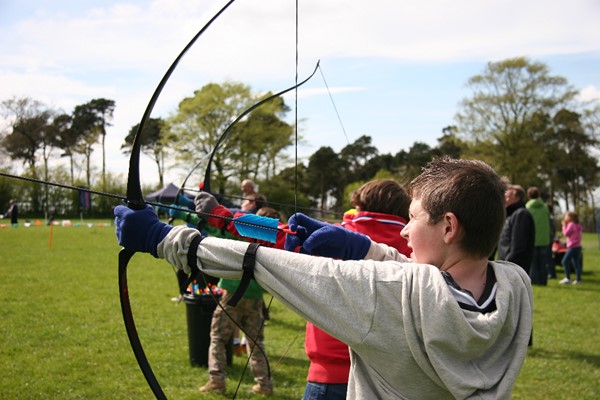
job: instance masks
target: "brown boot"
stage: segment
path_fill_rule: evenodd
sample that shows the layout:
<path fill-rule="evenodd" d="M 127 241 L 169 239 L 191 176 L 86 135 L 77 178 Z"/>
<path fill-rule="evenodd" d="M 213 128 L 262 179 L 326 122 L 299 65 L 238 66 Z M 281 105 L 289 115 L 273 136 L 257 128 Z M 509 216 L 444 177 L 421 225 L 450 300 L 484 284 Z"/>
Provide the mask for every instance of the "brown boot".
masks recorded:
<path fill-rule="evenodd" d="M 224 393 L 225 391 L 225 384 L 223 383 L 219 383 L 209 380 L 205 385 L 199 388 L 199 392 L 205 393 L 209 392 L 220 393 Z"/>
<path fill-rule="evenodd" d="M 257 394 L 259 394 L 267 397 L 272 396 L 273 392 L 272 388 L 265 387 L 260 385 L 261 384 L 255 384 L 251 389 L 252 393 Z"/>

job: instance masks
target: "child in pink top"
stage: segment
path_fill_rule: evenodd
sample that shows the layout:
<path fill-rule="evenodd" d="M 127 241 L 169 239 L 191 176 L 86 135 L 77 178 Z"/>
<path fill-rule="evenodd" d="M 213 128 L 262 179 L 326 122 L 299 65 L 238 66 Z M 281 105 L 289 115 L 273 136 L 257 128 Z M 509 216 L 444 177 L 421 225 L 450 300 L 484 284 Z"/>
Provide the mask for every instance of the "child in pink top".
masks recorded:
<path fill-rule="evenodd" d="M 576 274 L 576 280 L 571 282 L 574 284 L 581 284 L 582 264 L 582 249 L 581 245 L 582 233 L 582 227 L 579 223 L 577 212 L 568 211 L 565 215 L 562 221 L 562 234 L 566 237 L 567 247 L 567 251 L 562 259 L 562 263 L 565 273 L 565 278 L 558 283 L 565 284 L 571 283 L 570 274 L 572 267 Z"/>

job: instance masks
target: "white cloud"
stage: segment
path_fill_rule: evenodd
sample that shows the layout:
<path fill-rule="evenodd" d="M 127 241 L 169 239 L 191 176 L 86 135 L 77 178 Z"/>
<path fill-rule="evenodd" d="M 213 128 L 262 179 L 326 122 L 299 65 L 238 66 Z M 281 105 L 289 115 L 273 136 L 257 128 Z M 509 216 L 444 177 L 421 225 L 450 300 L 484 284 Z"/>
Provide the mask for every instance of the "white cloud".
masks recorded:
<path fill-rule="evenodd" d="M 110 97 L 115 94 L 115 87 L 90 86 L 83 81 L 73 79 L 65 75 L 56 75 L 39 72 L 29 72 L 25 74 L 12 72 L 4 73 L 0 70 L 0 86 L 5 94 L 10 92 L 11 96 L 20 97 L 31 97 L 44 103 L 52 107 L 59 108 L 66 112 L 71 112 L 73 107 L 94 97 L 100 97 L 98 93 L 104 93 L 104 97 Z"/>
<path fill-rule="evenodd" d="M 313 1 L 299 2 L 300 55 L 311 65 L 317 59 L 335 57 L 380 57 L 406 61 L 438 61 L 464 59 L 488 60 L 526 54 L 532 56 L 570 52 L 599 51 L 600 47 L 597 37 L 600 32 L 597 22 L 600 6 L 590 1 L 557 1 L 551 6 L 543 1 L 468 2 L 468 7 L 460 7 L 461 3 L 442 0 L 425 0 L 420 2 L 343 0 Z M 85 14 L 76 16 L 45 13 L 43 17 L 23 21 L 19 26 L 19 56 L 30 60 L 40 67 L 49 67 L 124 70 L 122 69 L 162 70 L 212 14 L 202 3 L 184 1 L 155 1 L 144 7 L 125 3 L 104 8 L 96 6 Z M 294 2 L 278 0 L 235 2 L 213 25 L 190 53 L 185 69 L 211 74 L 223 70 L 234 76 L 264 76 L 263 70 L 283 76 L 294 61 L 295 30 L 294 25 Z M 213 2 L 212 13 L 217 8 Z"/>
<path fill-rule="evenodd" d="M 591 101 L 595 100 L 600 101 L 600 89 L 593 85 L 590 85 L 580 90 L 579 96 L 582 101 Z"/>

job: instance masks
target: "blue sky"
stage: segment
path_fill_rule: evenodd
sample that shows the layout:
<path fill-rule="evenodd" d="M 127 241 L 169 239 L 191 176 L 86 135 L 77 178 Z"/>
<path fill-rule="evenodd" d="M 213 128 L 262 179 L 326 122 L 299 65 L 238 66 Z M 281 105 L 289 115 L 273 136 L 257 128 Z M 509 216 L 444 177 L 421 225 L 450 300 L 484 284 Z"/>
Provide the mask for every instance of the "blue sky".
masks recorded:
<path fill-rule="evenodd" d="M 362 135 L 370 135 L 381 153 L 395 153 L 419 140 L 435 147 L 442 128 L 452 124 L 460 101 L 470 94 L 464 85 L 469 77 L 482 72 L 487 62 L 522 56 L 548 64 L 551 74 L 565 76 L 581 93 L 582 99 L 600 99 L 600 2 L 596 0 L 504 0 L 500 1 L 448 0 L 399 1 L 395 0 L 299 0 L 299 78 L 310 74 L 318 59 L 350 142 Z M 154 89 L 177 54 L 225 1 L 137 0 L 80 1 L 0 0 L 0 100 L 26 96 L 67 112 L 92 98 L 105 97 L 116 101 L 115 117 L 107 136 L 108 163 L 112 172 L 127 174 L 128 158 L 118 150 L 130 128 L 139 122 Z M 175 112 L 178 102 L 209 82 L 238 81 L 250 85 L 256 92 L 277 91 L 293 84 L 295 73 L 295 0 L 237 0 L 186 55 L 164 90 L 154 110 L 153 117 L 166 117 Z M 306 139 L 297 151 L 302 158 L 324 145 L 339 151 L 347 142 L 321 76 L 317 75 L 299 91 L 298 111 L 302 136 Z M 142 160 L 148 171 L 142 183 L 154 183 L 157 179 L 151 160 Z M 166 180 L 180 181 L 181 171 L 171 169 Z M 293 107 L 292 94 L 285 99 Z M 95 154 L 99 166 L 100 149 Z"/>

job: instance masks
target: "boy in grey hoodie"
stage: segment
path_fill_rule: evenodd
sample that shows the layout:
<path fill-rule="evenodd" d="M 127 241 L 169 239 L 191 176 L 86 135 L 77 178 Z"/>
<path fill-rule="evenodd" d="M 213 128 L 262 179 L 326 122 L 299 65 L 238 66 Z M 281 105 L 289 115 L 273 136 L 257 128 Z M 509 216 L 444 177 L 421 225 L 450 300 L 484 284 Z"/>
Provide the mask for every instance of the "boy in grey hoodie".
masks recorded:
<path fill-rule="evenodd" d="M 488 256 L 496 246 L 505 217 L 504 195 L 505 185 L 498 175 L 484 162 L 469 160 L 457 160 L 445 157 L 432 161 L 409 186 L 412 199 L 409 222 L 402 232 L 413 251 L 410 259 L 387 246 L 373 242 L 365 236 L 297 214 L 288 221 L 296 235 L 289 235 L 286 248 L 299 250 L 301 254 L 263 247 L 257 249 L 253 274 L 260 285 L 301 316 L 350 346 L 351 358 L 348 399 L 383 399 L 508 399 L 523 363 L 532 326 L 532 292 L 527 273 L 512 263 L 488 261 Z M 232 279 L 241 279 L 242 262 L 249 246 L 247 243 L 206 237 L 199 244 L 190 246 L 200 232 L 183 226 L 174 228 L 160 222 L 151 208 L 136 211 L 120 206 L 115 209 L 118 243 L 131 250 L 148 252 L 189 273 L 197 265 L 206 274 Z"/>

